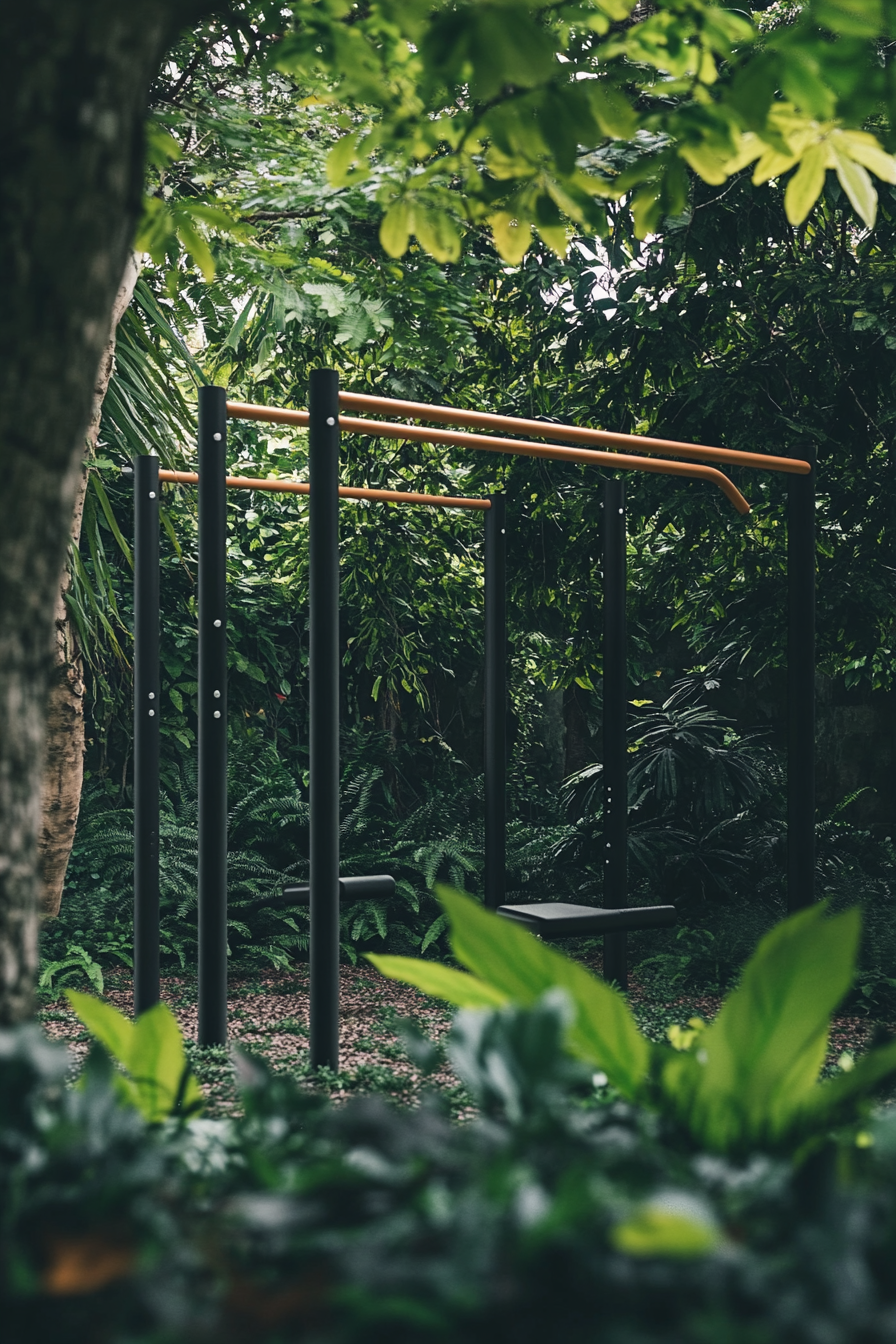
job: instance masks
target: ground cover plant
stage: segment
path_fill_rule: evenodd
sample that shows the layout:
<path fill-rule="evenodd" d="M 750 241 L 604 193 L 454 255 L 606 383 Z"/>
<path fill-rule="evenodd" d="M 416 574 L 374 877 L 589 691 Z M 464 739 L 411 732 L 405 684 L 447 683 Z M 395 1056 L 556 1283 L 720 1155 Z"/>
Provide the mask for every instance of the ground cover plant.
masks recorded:
<path fill-rule="evenodd" d="M 318 1094 L 241 1057 L 242 1114 L 218 1121 L 192 1113 L 196 1097 L 175 1018 L 160 1004 L 134 1024 L 90 995 L 74 995 L 74 1006 L 96 1039 L 76 1088 L 62 1086 L 68 1061 L 31 1026 L 2 1032 L 0 1056 L 3 1307 L 10 1338 L 222 1340 L 534 1340 L 547 1337 L 701 1341 L 711 1338 L 850 1341 L 892 1339 L 896 1218 L 896 1140 L 890 1113 L 872 1111 L 874 1087 L 896 1069 L 895 1043 L 875 1046 L 854 1068 L 817 1082 L 831 1010 L 854 968 L 857 915 L 805 911 L 768 936 L 710 1027 L 680 1025 L 662 1045 L 640 1038 L 615 991 L 523 931 L 505 941 L 507 926 L 460 895 L 444 894 L 456 955 L 480 975 L 417 962 L 417 969 L 491 1006 L 461 1010 L 442 1046 L 409 1035 L 408 1048 L 425 1070 L 447 1056 L 475 1103 L 475 1117 L 452 1124 L 436 1095 L 408 1111 L 365 1097 L 333 1109 Z"/>

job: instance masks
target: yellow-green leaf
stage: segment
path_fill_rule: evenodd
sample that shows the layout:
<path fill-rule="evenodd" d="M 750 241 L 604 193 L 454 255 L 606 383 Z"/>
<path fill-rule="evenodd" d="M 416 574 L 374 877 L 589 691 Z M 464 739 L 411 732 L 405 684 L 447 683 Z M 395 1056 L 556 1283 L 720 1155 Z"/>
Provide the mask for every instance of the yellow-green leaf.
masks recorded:
<path fill-rule="evenodd" d="M 702 179 L 712 185 L 719 185 L 726 181 L 732 170 L 730 166 L 731 160 L 721 155 L 704 143 L 699 144 L 681 144 L 677 151 Z"/>
<path fill-rule="evenodd" d="M 604 134 L 613 138 L 628 139 L 634 134 L 637 127 L 637 117 L 629 102 L 622 93 L 599 80 L 585 82 L 584 90 L 593 116 Z"/>
<path fill-rule="evenodd" d="M 672 1193 L 646 1201 L 628 1220 L 616 1225 L 611 1234 L 611 1240 L 616 1249 L 632 1256 L 688 1258 L 706 1254 L 716 1249 L 722 1240 L 719 1230 L 707 1209 L 691 1197 Z"/>
<path fill-rule="evenodd" d="M 387 978 L 411 985 L 434 997 L 442 999 L 458 1007 L 475 1009 L 500 1007 L 508 1002 L 508 996 L 492 986 L 467 973 L 433 962 L 407 957 L 366 953 L 366 959 Z"/>
<path fill-rule="evenodd" d="M 711 1025 L 703 1032 L 695 1054 L 678 1053 L 664 1065 L 663 1088 L 697 1139 L 710 1147 L 723 1150 L 777 1141 L 801 1123 L 801 1116 L 813 1094 L 826 1052 L 830 1018 L 852 982 L 861 923 L 857 909 L 829 918 L 823 905 L 817 905 L 786 919 L 765 936 L 744 971 L 739 986 L 728 997 Z"/>
<path fill-rule="evenodd" d="M 499 212 L 490 216 L 488 221 L 491 229 L 496 249 L 504 261 L 511 265 L 518 265 L 522 260 L 531 242 L 531 228 L 528 223 L 521 222 L 513 215 L 506 212 Z"/>
<path fill-rule="evenodd" d="M 568 246 L 567 230 L 563 224 L 557 225 L 537 225 L 537 232 L 548 247 L 561 259 L 565 258 Z"/>
<path fill-rule="evenodd" d="M 176 226 L 177 236 L 200 270 L 207 283 L 214 279 L 215 271 L 215 263 L 207 242 L 191 220 L 182 214 L 177 217 Z"/>
<path fill-rule="evenodd" d="M 388 209 L 381 222 L 379 232 L 380 243 L 388 256 L 400 258 L 407 250 L 410 233 L 413 227 L 413 218 L 411 208 L 406 200 L 402 199 L 397 201 Z"/>
<path fill-rule="evenodd" d="M 820 195 L 824 185 L 828 154 L 827 144 L 818 143 L 811 146 L 804 154 L 797 170 L 789 181 L 785 193 L 785 212 L 790 223 L 796 227 L 804 221 Z"/>
<path fill-rule="evenodd" d="M 356 131 L 341 138 L 329 151 L 326 162 L 326 173 L 328 182 L 334 187 L 343 187 L 350 181 L 356 181 L 359 175 L 356 169 L 359 139 L 362 132 Z"/>
<path fill-rule="evenodd" d="M 130 1058 L 126 1066 L 138 1090 L 142 1113 L 151 1122 L 159 1122 L 174 1113 L 179 1102 L 182 1112 L 193 1112 L 202 1102 L 202 1093 L 196 1080 L 190 1071 L 179 1026 L 171 1010 L 164 1003 L 158 1003 L 139 1016 L 134 1026 Z"/>
<path fill-rule="evenodd" d="M 455 262 L 459 260 L 461 251 L 461 243 L 459 234 L 451 218 L 442 210 L 416 205 L 414 209 L 414 232 L 421 246 L 437 261 L 443 263 Z"/>
<path fill-rule="evenodd" d="M 107 1050 L 113 1058 L 127 1068 L 130 1059 L 135 1029 L 134 1024 L 118 1010 L 111 1005 L 89 994 L 67 989 L 66 995 L 77 1017 L 87 1029 Z"/>
<path fill-rule="evenodd" d="M 840 144 L 844 145 L 847 154 L 858 163 L 871 170 L 876 176 L 889 183 L 896 183 L 896 156 L 887 153 L 872 134 L 860 131 L 836 130 L 830 137 L 832 149 L 835 153 Z"/>
<path fill-rule="evenodd" d="M 853 207 L 869 229 L 873 228 L 876 220 L 877 206 L 877 194 L 867 170 L 846 152 L 842 142 L 831 140 L 830 151 L 835 165 L 838 178 Z"/>

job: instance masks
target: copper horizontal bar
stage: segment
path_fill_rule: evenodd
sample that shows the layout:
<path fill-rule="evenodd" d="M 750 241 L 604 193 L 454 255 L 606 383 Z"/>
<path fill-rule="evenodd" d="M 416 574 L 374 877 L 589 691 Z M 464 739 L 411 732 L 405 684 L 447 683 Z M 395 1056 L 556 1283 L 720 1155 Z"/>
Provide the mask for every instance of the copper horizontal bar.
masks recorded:
<path fill-rule="evenodd" d="M 428 428 L 419 426 L 372 421 L 340 415 L 340 428 L 344 431 L 389 438 L 408 439 L 434 444 L 441 444 L 590 465 L 598 465 L 615 470 L 636 470 L 654 474 L 666 474 L 707 481 L 721 489 L 740 514 L 750 513 L 750 506 L 728 477 L 712 467 L 672 462 L 628 455 L 562 447 L 463 432 Z M 308 411 L 294 411 L 237 403 L 227 403 L 228 412 L 232 417 L 303 426 L 308 425 Z"/>
<path fill-rule="evenodd" d="M 811 465 L 802 460 L 649 437 L 548 422 L 356 393 L 340 391 L 340 406 L 383 414 L 408 416 L 453 425 L 502 430 L 530 435 L 549 440 L 585 445 L 598 444 L 608 447 L 629 448 L 636 452 L 657 452 L 792 474 L 809 474 Z"/>
<path fill-rule="evenodd" d="M 339 486 L 339 496 L 345 498 L 415 504 L 436 507 L 461 508 L 485 511 L 491 507 L 489 499 L 440 496 L 409 492 Z M 224 481 L 229 488 L 260 490 L 278 493 L 309 494 L 308 483 L 285 481 L 267 478 L 261 479 L 227 476 Z M 187 484 L 197 484 L 199 479 L 197 473 L 159 470 L 159 480 Z"/>
<path fill-rule="evenodd" d="M 556 446 L 457 431 L 450 431 L 417 426 L 399 425 L 340 416 L 340 426 L 344 432 L 355 432 L 392 438 L 410 439 L 423 442 L 473 448 L 480 450 L 570 462 L 576 464 L 597 465 L 614 470 L 635 470 L 655 474 L 666 474 L 707 481 L 720 488 L 741 514 L 750 513 L 750 506 L 728 477 L 715 468 L 628 455 Z"/>
<path fill-rule="evenodd" d="M 307 428 L 310 420 L 309 412 L 305 410 L 292 410 L 253 404 L 240 403 L 227 401 L 226 406 L 228 415 L 234 418 L 289 425 L 293 425 Z"/>

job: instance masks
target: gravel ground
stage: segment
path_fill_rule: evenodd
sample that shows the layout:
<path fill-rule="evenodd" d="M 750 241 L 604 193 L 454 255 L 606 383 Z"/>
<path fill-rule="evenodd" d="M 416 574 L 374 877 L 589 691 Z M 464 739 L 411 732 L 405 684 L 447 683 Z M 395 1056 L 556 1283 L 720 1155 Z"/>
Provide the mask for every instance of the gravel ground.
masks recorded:
<path fill-rule="evenodd" d="M 383 1091 L 406 1103 L 414 1102 L 424 1085 L 422 1073 L 409 1059 L 399 1036 L 398 1023 L 408 1018 L 432 1039 L 440 1039 L 450 1026 L 451 1011 L 412 988 L 382 978 L 370 968 L 340 967 L 340 1071 L 316 1071 L 314 1085 L 326 1087 L 333 1100 L 340 1101 L 357 1092 Z M 273 1070 L 310 1081 L 309 1051 L 308 968 L 300 965 L 294 972 L 274 972 L 251 978 L 231 978 L 228 1008 L 229 1045 L 264 1059 Z M 222 1115 L 238 1106 L 230 1049 L 222 1047 L 201 1048 L 196 1044 L 198 1020 L 195 978 L 164 977 L 161 984 L 161 997 L 172 1009 L 184 1034 L 193 1066 L 208 1095 L 210 1112 Z M 86 1056 L 90 1038 L 62 997 L 45 1007 L 40 1016 L 49 1036 L 68 1042 L 78 1059 Z M 470 1105 L 457 1079 L 446 1067 L 426 1080 L 447 1093 L 455 1111 L 462 1114 Z M 129 1016 L 134 1008 L 130 980 L 109 976 L 106 981 L 104 998 Z"/>
<path fill-rule="evenodd" d="M 400 1020 L 411 1020 L 431 1039 L 440 1040 L 450 1025 L 451 1011 L 413 988 L 384 979 L 370 967 L 340 967 L 340 1072 L 311 1071 L 308 1059 L 308 967 L 298 965 L 294 971 L 231 979 L 228 1016 L 230 1045 L 264 1059 L 271 1068 L 315 1087 L 324 1087 L 336 1102 L 361 1092 L 387 1093 L 403 1104 L 414 1104 L 424 1087 L 435 1085 L 447 1095 L 453 1112 L 459 1119 L 471 1114 L 470 1098 L 447 1066 L 426 1079 L 407 1055 L 399 1033 Z M 197 1026 L 196 982 L 194 977 L 164 977 L 161 997 L 172 1008 L 184 1034 L 193 1066 L 206 1091 L 211 1114 L 231 1114 L 239 1105 L 230 1049 L 222 1047 L 201 1048 L 196 1044 Z M 654 1040 L 664 1039 L 667 1027 L 696 1015 L 711 1021 L 722 1000 L 712 995 L 648 995 L 633 978 L 628 997 L 642 1030 Z M 49 1036 L 68 1042 L 78 1059 L 85 1057 L 90 1039 L 62 997 L 44 1007 L 40 1015 Z M 832 1028 L 828 1066 L 833 1068 L 844 1050 L 855 1056 L 867 1047 L 877 1025 L 865 1017 L 837 1016 Z M 133 1010 L 129 978 L 109 976 L 104 997 L 128 1016 Z"/>

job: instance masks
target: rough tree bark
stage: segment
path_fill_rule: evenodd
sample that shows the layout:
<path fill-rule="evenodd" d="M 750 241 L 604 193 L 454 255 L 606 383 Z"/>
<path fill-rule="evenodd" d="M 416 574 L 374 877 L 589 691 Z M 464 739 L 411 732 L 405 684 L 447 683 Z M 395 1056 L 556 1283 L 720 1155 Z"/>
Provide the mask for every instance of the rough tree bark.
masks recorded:
<path fill-rule="evenodd" d="M 46 740 L 42 798 L 42 820 L 39 844 L 41 890 L 39 903 L 42 915 L 54 917 L 59 913 L 66 873 L 76 831 L 83 780 L 84 752 L 83 662 L 75 628 L 65 600 L 72 581 L 68 563 L 64 564 L 56 601 L 54 652 L 46 715 Z M 95 452 L 101 422 L 103 402 L 113 373 L 117 326 L 130 302 L 140 270 L 135 254 L 130 253 L 114 304 L 109 335 L 95 378 L 91 416 L 85 439 L 85 453 L 76 490 L 71 529 L 71 544 L 78 547 L 88 480 L 88 465 Z"/>
<path fill-rule="evenodd" d="M 143 171 L 143 125 L 150 83 L 176 30 L 215 6 L 187 0 L 35 0 L 5 9 L 0 57 L 0 500 L 0 1025 L 19 1021 L 30 1013 L 37 957 L 38 837 L 40 831 L 45 719 L 59 578 L 68 542 L 95 379 L 139 210 Z"/>

